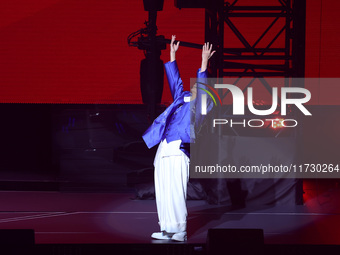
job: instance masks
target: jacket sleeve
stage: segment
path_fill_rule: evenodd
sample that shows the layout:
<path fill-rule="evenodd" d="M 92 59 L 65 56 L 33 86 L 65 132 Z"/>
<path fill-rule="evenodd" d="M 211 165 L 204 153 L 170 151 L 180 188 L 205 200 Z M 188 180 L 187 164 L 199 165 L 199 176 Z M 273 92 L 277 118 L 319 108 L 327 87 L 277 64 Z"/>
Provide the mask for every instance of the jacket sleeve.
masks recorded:
<path fill-rule="evenodd" d="M 201 124 L 202 126 L 205 116 L 204 114 L 203 116 L 201 111 L 202 105 L 202 95 L 205 94 L 206 96 L 206 107 L 207 113 L 209 113 L 213 107 L 213 101 L 211 97 L 207 92 L 209 90 L 208 86 L 206 86 L 208 82 L 207 77 L 208 79 L 208 74 L 207 70 L 203 72 L 200 72 L 200 69 L 198 69 L 197 74 L 197 81 L 196 79 L 197 87 L 197 94 L 195 102 L 195 126 L 199 131 Z"/>
<path fill-rule="evenodd" d="M 178 68 L 176 60 L 172 62 L 168 62 L 164 64 L 167 77 L 170 89 L 173 99 L 174 100 L 175 100 L 182 94 L 183 90 L 183 83 L 180 77 Z"/>

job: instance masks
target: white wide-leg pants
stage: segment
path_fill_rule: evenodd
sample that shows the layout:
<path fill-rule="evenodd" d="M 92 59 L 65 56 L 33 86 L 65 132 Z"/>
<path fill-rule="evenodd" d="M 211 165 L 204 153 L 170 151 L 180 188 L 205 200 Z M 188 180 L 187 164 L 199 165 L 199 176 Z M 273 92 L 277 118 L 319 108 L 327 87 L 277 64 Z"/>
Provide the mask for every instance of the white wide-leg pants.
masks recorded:
<path fill-rule="evenodd" d="M 168 143 L 164 139 L 160 144 L 158 148 L 154 162 L 155 171 L 154 174 L 155 190 L 157 210 L 159 220 L 160 230 L 170 233 L 174 233 L 186 231 L 187 215 L 186 201 L 187 191 L 187 184 L 189 177 L 189 159 L 179 148 L 182 140 L 178 140 Z"/>

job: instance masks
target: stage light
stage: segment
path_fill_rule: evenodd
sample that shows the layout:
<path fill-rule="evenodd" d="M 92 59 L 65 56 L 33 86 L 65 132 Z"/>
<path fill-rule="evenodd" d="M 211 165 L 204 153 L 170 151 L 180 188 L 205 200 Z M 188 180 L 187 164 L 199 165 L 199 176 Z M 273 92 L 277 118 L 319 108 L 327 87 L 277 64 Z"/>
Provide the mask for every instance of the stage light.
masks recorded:
<path fill-rule="evenodd" d="M 285 126 L 281 123 L 285 120 L 281 118 L 282 119 L 276 118 L 275 121 L 272 122 L 271 128 L 276 129 L 282 128 Z"/>

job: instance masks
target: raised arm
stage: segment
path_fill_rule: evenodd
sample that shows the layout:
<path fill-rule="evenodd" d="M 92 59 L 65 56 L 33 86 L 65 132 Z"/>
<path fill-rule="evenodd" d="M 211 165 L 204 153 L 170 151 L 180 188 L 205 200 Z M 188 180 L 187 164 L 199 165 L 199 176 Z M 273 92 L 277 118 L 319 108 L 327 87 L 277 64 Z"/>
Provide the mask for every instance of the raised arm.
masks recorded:
<path fill-rule="evenodd" d="M 216 51 L 212 51 L 212 44 L 208 44 L 210 43 L 208 42 L 204 44 L 202 50 L 202 60 L 201 67 L 198 71 L 197 74 L 197 84 L 192 88 L 192 92 L 193 96 L 192 99 L 196 99 L 196 95 L 200 95 L 205 93 L 203 89 L 209 89 L 204 85 L 205 83 L 206 85 L 208 76 L 207 69 L 209 59 L 212 57 L 215 52 Z M 196 89 L 199 88 L 198 90 Z"/>
<path fill-rule="evenodd" d="M 207 43 L 205 43 L 202 49 L 202 61 L 201 68 L 198 70 L 197 75 L 197 81 L 196 86 L 197 87 L 192 90 L 192 94 L 194 94 L 194 98 L 196 98 L 195 103 L 195 111 L 194 109 L 195 115 L 195 130 L 198 131 L 202 125 L 205 117 L 205 115 L 202 115 L 201 108 L 202 103 L 201 98 L 202 100 L 202 95 L 205 94 L 206 96 L 206 109 L 207 113 L 211 110 L 213 106 L 213 102 L 211 97 L 206 92 L 210 90 L 209 89 L 205 84 L 207 84 L 208 73 L 207 70 L 208 62 L 209 60 L 215 52 L 216 51 L 212 51 L 212 44 L 210 44 L 210 46 L 208 41 Z"/>
<path fill-rule="evenodd" d="M 172 96 L 174 100 L 178 97 L 180 96 L 183 91 L 183 84 L 179 74 L 179 71 L 177 66 L 176 57 L 176 53 L 179 47 L 179 40 L 176 44 L 175 42 L 176 36 L 172 34 L 172 38 L 170 46 L 170 61 L 164 64 L 165 68 L 165 69 L 170 89 Z"/>

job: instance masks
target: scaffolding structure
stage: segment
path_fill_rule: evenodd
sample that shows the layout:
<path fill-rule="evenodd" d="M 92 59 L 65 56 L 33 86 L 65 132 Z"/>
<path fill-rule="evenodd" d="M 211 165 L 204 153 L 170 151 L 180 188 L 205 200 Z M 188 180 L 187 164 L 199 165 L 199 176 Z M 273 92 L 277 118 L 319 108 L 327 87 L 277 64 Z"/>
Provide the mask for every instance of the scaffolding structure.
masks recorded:
<path fill-rule="evenodd" d="M 207 6 L 205 10 L 205 41 L 211 41 L 217 48 L 217 61 L 212 64 L 212 73 L 213 77 L 224 77 L 228 76 L 239 77 L 304 77 L 305 61 L 305 37 L 306 15 L 306 0 L 290 0 L 266 1 L 269 5 L 254 6 L 250 6 L 242 4 L 242 0 L 235 0 L 231 3 L 223 0 L 217 0 Z M 256 23 L 258 19 L 267 19 L 269 24 L 265 30 L 259 34 L 257 39 L 254 43 L 250 43 L 247 39 L 246 33 L 253 32 L 251 28 Z M 239 39 L 240 47 L 225 47 L 225 31 L 227 27 Z M 245 33 L 242 33 L 235 24 L 239 19 L 253 19 Z M 269 41 L 267 37 L 279 23 L 283 25 Z M 257 47 L 265 40 L 265 47 Z M 282 47 L 271 47 L 276 44 L 284 45 Z M 262 63 L 253 63 L 254 61 Z"/>

